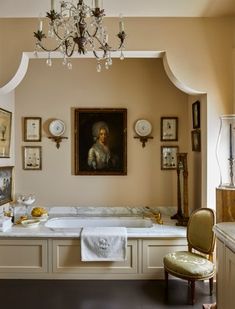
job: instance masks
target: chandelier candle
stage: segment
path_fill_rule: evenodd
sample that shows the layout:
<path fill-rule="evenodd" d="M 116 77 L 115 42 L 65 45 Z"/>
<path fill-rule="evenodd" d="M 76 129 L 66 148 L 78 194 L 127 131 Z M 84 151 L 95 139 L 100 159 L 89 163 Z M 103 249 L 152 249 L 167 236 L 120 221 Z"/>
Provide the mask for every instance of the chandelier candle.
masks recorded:
<path fill-rule="evenodd" d="M 48 20 L 49 28 L 47 35 L 43 32 L 43 25 L 41 20 L 40 20 L 38 32 L 34 32 L 34 36 L 36 39 L 36 51 L 43 50 L 48 52 L 47 64 L 52 64 L 50 52 L 59 51 L 63 54 L 63 64 L 71 68 L 72 64 L 68 60 L 75 52 L 81 55 L 87 53 L 87 51 L 92 51 L 94 56 L 97 60 L 97 71 L 101 72 L 101 62 L 103 61 L 107 70 L 112 64 L 112 52 L 120 51 L 120 60 L 124 59 L 124 42 L 126 38 L 126 34 L 124 30 L 124 23 L 122 17 L 120 18 L 119 25 L 119 31 L 116 36 L 119 40 L 119 46 L 115 49 L 110 46 L 108 42 L 109 37 L 105 26 L 103 26 L 103 21 L 105 14 L 101 0 L 93 0 L 92 8 L 85 4 L 84 0 L 78 0 L 76 5 L 71 1 L 62 1 L 60 4 L 60 10 L 58 13 L 55 9 L 55 1 L 51 0 L 51 10 L 46 13 L 46 16 Z M 46 38 L 49 38 L 51 47 L 51 42 L 53 42 L 53 48 L 49 48 L 45 43 L 47 42 Z"/>
<path fill-rule="evenodd" d="M 120 32 L 124 32 L 124 23 L 122 19 L 122 16 L 119 23 L 119 26 Z"/>
<path fill-rule="evenodd" d="M 95 3 L 94 8 L 101 8 L 100 1 L 99 0 L 95 0 Z"/>
<path fill-rule="evenodd" d="M 43 22 L 44 21 L 40 20 L 39 25 L 39 31 L 43 32 L 42 31 L 43 27 Z"/>
<path fill-rule="evenodd" d="M 53 0 L 51 0 L 51 11 L 53 11 L 55 7 L 55 1 Z"/>

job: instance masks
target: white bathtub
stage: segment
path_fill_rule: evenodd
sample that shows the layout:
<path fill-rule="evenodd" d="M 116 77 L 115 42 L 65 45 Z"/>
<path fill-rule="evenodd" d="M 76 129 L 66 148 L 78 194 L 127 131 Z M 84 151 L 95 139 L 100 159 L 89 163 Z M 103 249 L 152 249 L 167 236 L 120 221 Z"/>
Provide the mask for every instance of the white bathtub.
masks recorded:
<path fill-rule="evenodd" d="M 150 218 L 132 217 L 60 217 L 54 218 L 48 220 L 45 224 L 46 227 L 56 230 L 61 229 L 80 229 L 84 227 L 115 227 L 138 228 L 149 228 L 153 227 L 153 223 Z"/>

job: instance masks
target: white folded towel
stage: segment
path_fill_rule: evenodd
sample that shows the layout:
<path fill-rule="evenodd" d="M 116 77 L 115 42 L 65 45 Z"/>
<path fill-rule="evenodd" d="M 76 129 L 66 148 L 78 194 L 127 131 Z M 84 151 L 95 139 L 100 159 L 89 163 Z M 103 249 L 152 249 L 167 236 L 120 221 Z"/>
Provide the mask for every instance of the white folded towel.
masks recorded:
<path fill-rule="evenodd" d="M 81 261 L 126 261 L 127 243 L 127 231 L 125 227 L 87 227 L 82 229 L 81 234 Z"/>

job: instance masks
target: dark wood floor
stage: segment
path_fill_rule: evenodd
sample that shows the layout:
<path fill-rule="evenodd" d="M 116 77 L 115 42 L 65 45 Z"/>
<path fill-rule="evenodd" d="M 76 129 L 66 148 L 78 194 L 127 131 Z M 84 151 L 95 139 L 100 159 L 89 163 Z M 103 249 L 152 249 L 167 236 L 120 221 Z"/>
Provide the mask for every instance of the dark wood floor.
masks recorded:
<path fill-rule="evenodd" d="M 0 303 L 2 309 L 91 309 L 155 309 L 176 308 L 183 309 L 185 308 L 202 309 L 202 303 L 211 303 L 215 302 L 215 294 L 210 298 L 208 283 L 200 282 L 196 282 L 196 301 L 195 306 L 187 305 L 188 289 L 187 281 L 169 280 L 169 297 L 168 302 L 165 301 L 164 294 L 164 281 L 148 280 L 140 281 L 86 280 L 68 280 L 0 280 Z"/>

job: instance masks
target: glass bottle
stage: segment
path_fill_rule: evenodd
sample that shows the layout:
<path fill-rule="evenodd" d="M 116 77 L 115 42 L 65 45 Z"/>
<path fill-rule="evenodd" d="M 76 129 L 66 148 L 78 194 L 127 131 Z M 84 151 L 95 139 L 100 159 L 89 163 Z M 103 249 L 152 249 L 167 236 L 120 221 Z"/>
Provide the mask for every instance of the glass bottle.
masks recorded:
<path fill-rule="evenodd" d="M 216 150 L 216 156 L 219 167 L 220 177 L 220 181 L 219 188 L 235 188 L 235 115 L 224 115 L 220 117 L 220 126 L 219 133 L 217 141 Z"/>

